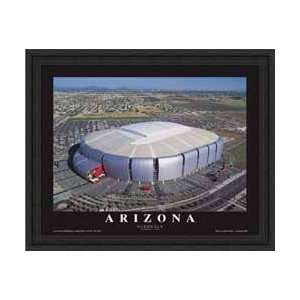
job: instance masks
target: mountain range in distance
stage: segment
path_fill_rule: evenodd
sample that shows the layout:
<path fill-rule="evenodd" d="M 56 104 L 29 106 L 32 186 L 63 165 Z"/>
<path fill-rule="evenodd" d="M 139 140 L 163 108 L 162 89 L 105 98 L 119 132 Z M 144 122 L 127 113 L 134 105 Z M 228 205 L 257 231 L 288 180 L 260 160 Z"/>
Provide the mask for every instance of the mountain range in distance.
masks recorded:
<path fill-rule="evenodd" d="M 183 93 L 212 94 L 220 94 L 233 95 L 231 94 L 244 96 L 246 93 L 243 91 L 229 91 L 227 90 L 223 91 L 217 90 L 219 91 L 207 90 L 181 90 L 159 89 L 132 89 L 125 87 L 114 88 L 110 88 L 94 86 L 89 86 L 85 87 L 79 87 L 81 88 L 73 87 L 55 87 L 54 91 L 59 92 L 149 92 L 165 92 L 180 93 L 185 92 Z"/>

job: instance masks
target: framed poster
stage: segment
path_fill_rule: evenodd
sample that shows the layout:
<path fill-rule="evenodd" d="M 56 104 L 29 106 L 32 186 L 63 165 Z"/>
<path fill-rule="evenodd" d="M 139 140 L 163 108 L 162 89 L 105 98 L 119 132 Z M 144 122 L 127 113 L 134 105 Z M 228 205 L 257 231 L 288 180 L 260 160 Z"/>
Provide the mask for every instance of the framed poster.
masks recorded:
<path fill-rule="evenodd" d="M 26 250 L 274 250 L 274 50 L 26 50 L 26 59 Z"/>

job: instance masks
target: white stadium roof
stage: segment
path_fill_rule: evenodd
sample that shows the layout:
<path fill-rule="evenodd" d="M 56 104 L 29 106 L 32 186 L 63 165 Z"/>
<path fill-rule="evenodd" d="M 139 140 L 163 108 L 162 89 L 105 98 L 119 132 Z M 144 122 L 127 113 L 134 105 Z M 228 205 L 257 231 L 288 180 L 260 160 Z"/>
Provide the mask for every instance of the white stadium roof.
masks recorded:
<path fill-rule="evenodd" d="M 164 157 L 177 155 L 188 151 L 217 141 L 219 137 L 215 134 L 206 130 L 190 127 L 175 123 L 156 121 L 151 122 L 145 122 L 128 125 L 118 128 L 95 132 L 85 137 L 83 142 L 91 148 L 98 150 L 104 153 L 108 153 L 120 156 L 143 158 L 150 157 Z"/>

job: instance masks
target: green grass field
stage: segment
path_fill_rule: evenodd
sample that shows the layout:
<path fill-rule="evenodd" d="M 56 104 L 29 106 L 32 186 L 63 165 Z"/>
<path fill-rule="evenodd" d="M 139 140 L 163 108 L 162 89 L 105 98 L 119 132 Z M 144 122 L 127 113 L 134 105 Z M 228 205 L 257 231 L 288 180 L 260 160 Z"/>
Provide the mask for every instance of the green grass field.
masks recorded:
<path fill-rule="evenodd" d="M 246 142 L 239 144 L 235 147 L 229 150 L 224 153 L 226 163 L 232 163 L 233 167 L 235 167 L 241 169 L 245 169 L 247 164 L 247 159 Z"/>
<path fill-rule="evenodd" d="M 232 100 L 228 99 L 224 101 L 224 104 L 238 109 L 245 109 L 246 107 L 246 102 L 243 100 Z"/>
<path fill-rule="evenodd" d="M 225 99 L 227 100 L 219 101 L 204 100 L 194 101 L 190 101 L 178 102 L 177 101 L 176 106 L 189 109 L 192 110 L 199 111 L 197 110 L 208 111 L 239 111 L 246 111 L 246 102 L 243 100 L 239 100 Z"/>

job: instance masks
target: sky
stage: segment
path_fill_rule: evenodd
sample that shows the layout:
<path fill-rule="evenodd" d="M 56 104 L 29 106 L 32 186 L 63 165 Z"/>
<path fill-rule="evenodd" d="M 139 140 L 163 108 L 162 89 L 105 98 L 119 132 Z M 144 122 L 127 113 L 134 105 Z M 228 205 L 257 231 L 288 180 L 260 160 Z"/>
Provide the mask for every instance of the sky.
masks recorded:
<path fill-rule="evenodd" d="M 155 89 L 176 90 L 223 91 L 239 91 L 246 92 L 246 77 L 54 77 L 53 82 L 54 86 L 54 90 L 59 89 L 66 89 L 70 88 L 72 89 L 89 88 L 87 87 L 100 88 L 117 89 L 121 88 L 136 89 Z"/>

